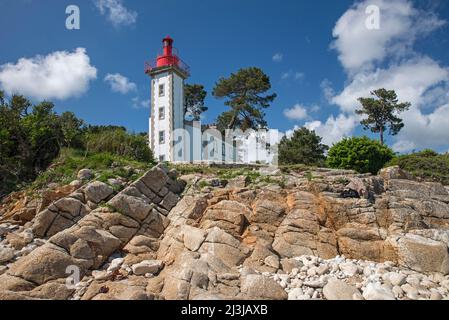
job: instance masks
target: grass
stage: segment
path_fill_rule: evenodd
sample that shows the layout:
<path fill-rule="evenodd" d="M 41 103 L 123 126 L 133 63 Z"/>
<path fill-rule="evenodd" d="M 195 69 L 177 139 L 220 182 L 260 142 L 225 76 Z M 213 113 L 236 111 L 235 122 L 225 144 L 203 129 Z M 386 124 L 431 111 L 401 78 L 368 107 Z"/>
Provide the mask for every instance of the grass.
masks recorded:
<path fill-rule="evenodd" d="M 176 164 L 168 164 L 169 168 L 175 168 L 180 175 L 195 174 L 214 175 L 221 179 L 226 180 L 230 180 L 240 176 L 244 176 L 248 177 L 250 181 L 255 181 L 261 175 L 258 171 L 251 168 L 225 168 L 218 166 L 213 166 L 190 164 L 184 164 L 180 165 Z"/>
<path fill-rule="evenodd" d="M 203 180 L 201 180 L 200 182 L 199 180 L 198 186 L 200 190 L 206 187 L 210 186 L 210 185 L 207 181 Z"/>
<path fill-rule="evenodd" d="M 305 173 L 305 176 L 309 182 L 313 180 L 313 176 L 312 172 L 309 171 Z"/>
<path fill-rule="evenodd" d="M 306 164 L 295 164 L 291 165 L 280 165 L 279 167 L 281 171 L 285 173 L 296 172 L 303 172 L 309 170 L 316 168 L 315 167 L 304 165 Z"/>
<path fill-rule="evenodd" d="M 222 169 L 217 172 L 218 177 L 221 179 L 227 180 L 231 180 L 240 176 L 244 176 L 248 178 L 249 182 L 250 183 L 254 183 L 256 179 L 260 177 L 260 172 L 249 169 L 245 169 L 241 168 L 239 169 Z"/>
<path fill-rule="evenodd" d="M 257 167 L 255 168 L 250 167 L 246 168 L 239 167 L 237 168 L 225 168 L 218 166 L 212 166 L 189 164 L 175 165 L 169 164 L 169 168 L 175 168 L 180 175 L 189 174 L 199 174 L 212 175 L 222 180 L 231 180 L 240 176 L 246 176 L 248 184 L 260 184 L 265 185 L 272 184 L 276 184 L 282 187 L 286 186 L 285 185 L 285 178 L 281 176 L 282 177 L 277 177 L 265 176 L 261 175 Z M 205 180 L 200 181 L 198 186 L 201 189 L 209 185 Z M 296 166 L 298 168 L 300 167 Z"/>
<path fill-rule="evenodd" d="M 115 155 L 108 153 L 103 153 L 87 154 L 83 151 L 68 148 L 62 150 L 59 156 L 53 162 L 48 169 L 39 175 L 31 185 L 33 189 L 41 188 L 49 184 L 54 182 L 63 184 L 67 184 L 76 179 L 78 171 L 84 168 L 88 168 L 99 174 L 98 180 L 106 183 L 108 179 L 120 176 L 130 180 L 134 180 L 138 178 L 138 174 L 132 170 L 128 170 L 123 167 L 129 166 L 134 169 L 138 169 L 147 170 L 151 168 L 151 164 L 128 159 L 124 157 Z"/>
<path fill-rule="evenodd" d="M 416 177 L 422 178 L 426 181 L 439 182 L 445 185 L 449 185 L 449 154 L 439 154 L 430 150 L 426 150 L 424 151 L 407 155 L 397 156 L 386 165 L 386 167 L 396 165 Z"/>

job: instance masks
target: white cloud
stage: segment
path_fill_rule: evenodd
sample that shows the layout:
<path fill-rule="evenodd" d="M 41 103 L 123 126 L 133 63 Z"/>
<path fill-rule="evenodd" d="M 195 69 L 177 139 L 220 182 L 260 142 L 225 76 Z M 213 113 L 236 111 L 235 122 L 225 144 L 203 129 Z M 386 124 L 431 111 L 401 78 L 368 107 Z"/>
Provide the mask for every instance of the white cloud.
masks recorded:
<path fill-rule="evenodd" d="M 283 112 L 286 117 L 291 120 L 302 120 L 307 118 L 308 116 L 307 108 L 299 104 L 297 104 L 292 107 L 293 108 L 287 109 L 286 108 Z"/>
<path fill-rule="evenodd" d="M 420 105 L 424 100 L 430 98 L 426 95 L 430 89 L 449 80 L 449 69 L 441 66 L 429 57 L 423 57 L 419 58 L 414 58 L 399 64 L 395 64 L 385 69 L 379 68 L 371 72 L 361 72 L 355 75 L 352 80 L 344 89 L 341 93 L 331 99 L 333 103 L 338 104 L 343 112 L 353 112 L 359 105 L 357 99 L 360 97 L 369 97 L 371 91 L 382 87 L 391 90 L 395 90 L 400 100 L 408 101 L 415 105 Z M 432 90 L 435 95 L 442 92 Z"/>
<path fill-rule="evenodd" d="M 320 106 L 316 105 L 312 105 L 310 109 L 311 112 L 317 112 L 321 110 Z"/>
<path fill-rule="evenodd" d="M 339 141 L 343 138 L 351 135 L 356 127 L 358 122 L 356 116 L 346 116 L 341 114 L 336 117 L 331 115 L 324 123 L 320 121 L 313 121 L 305 123 L 305 127 L 316 132 L 316 134 L 323 138 L 323 143 L 329 146 Z"/>
<path fill-rule="evenodd" d="M 97 69 L 90 64 L 90 59 L 84 48 L 77 48 L 74 52 L 58 51 L 51 53 L 46 56 L 39 55 L 32 58 L 20 58 L 16 64 L 10 63 L 0 66 L 0 87 L 9 95 L 16 93 L 42 100 L 47 99 L 65 99 L 75 96 L 80 96 L 88 90 L 90 81 L 96 79 L 97 73 Z"/>
<path fill-rule="evenodd" d="M 347 125 L 335 125 L 344 131 L 351 132 L 349 119 L 358 119 L 354 112 L 359 106 L 357 98 L 370 96 L 370 91 L 380 88 L 395 90 L 400 101 L 412 102 L 412 109 L 400 115 L 406 125 L 394 139 L 393 149 L 402 152 L 426 148 L 446 148 L 449 143 L 449 76 L 449 68 L 428 57 L 415 52 L 413 47 L 417 40 L 447 23 L 439 19 L 435 13 L 415 8 L 412 1 L 406 0 L 391 1 L 379 0 L 358 2 L 345 12 L 338 21 L 333 31 L 335 39 L 332 46 L 338 53 L 338 58 L 349 75 L 344 88 L 338 95 L 333 90 L 329 81 L 323 81 L 321 86 L 324 94 L 330 103 L 338 105 L 342 113 L 336 118 L 342 120 L 347 118 Z M 366 15 L 365 10 L 367 5 L 379 5 L 381 16 L 380 30 L 368 30 L 365 26 Z M 320 122 L 309 124 L 314 125 L 325 134 L 328 129 L 338 122 L 332 116 L 324 125 Z"/>
<path fill-rule="evenodd" d="M 134 109 L 137 109 L 150 108 L 150 100 L 140 100 L 140 98 L 138 97 L 134 97 L 132 100 L 133 105 L 132 105 Z"/>
<path fill-rule="evenodd" d="M 127 25 L 135 24 L 137 20 L 137 12 L 127 9 L 123 4 L 123 0 L 95 0 L 96 5 L 102 15 L 106 15 L 108 20 L 116 27 Z"/>
<path fill-rule="evenodd" d="M 333 102 L 340 106 L 341 111 L 352 114 L 358 106 L 357 97 L 370 97 L 370 91 L 382 87 L 395 90 L 400 101 L 407 101 L 412 103 L 411 109 L 400 115 L 405 125 L 401 132 L 395 137 L 394 150 L 400 152 L 410 151 L 416 149 L 443 147 L 449 143 L 449 114 L 448 110 L 449 96 L 449 68 L 440 66 L 437 62 L 427 57 L 413 59 L 390 67 L 386 69 L 377 69 L 374 73 L 362 72 L 354 76 L 353 81 L 348 84 L 341 93 L 333 98 Z"/>
<path fill-rule="evenodd" d="M 334 27 L 333 34 L 335 40 L 332 44 L 332 48 L 336 49 L 339 54 L 339 59 L 346 70 L 352 72 L 361 69 L 367 69 L 371 68 L 373 63 L 380 62 L 388 56 L 403 56 L 409 53 L 412 45 L 417 39 L 444 25 L 445 21 L 438 19 L 434 13 L 421 10 L 413 7 L 413 3 L 407 0 L 398 0 L 394 1 L 384 0 L 366 0 L 355 4 L 343 14 Z M 366 8 L 370 5 L 375 5 L 379 7 L 380 11 L 380 30 L 366 28 L 366 22 L 369 16 L 366 12 Z"/>
<path fill-rule="evenodd" d="M 283 60 L 283 54 L 281 53 L 275 53 L 272 58 L 273 61 L 276 62 L 282 62 Z"/>
<path fill-rule="evenodd" d="M 298 72 L 294 72 L 291 70 L 284 72 L 281 75 L 281 80 L 286 80 L 291 78 L 298 81 L 302 81 L 305 77 L 305 73 L 297 71 Z"/>
<path fill-rule="evenodd" d="M 104 81 L 108 83 L 111 87 L 112 91 L 121 93 L 122 94 L 127 94 L 127 93 L 132 91 L 136 91 L 137 87 L 135 83 L 131 82 L 128 78 L 118 73 L 114 74 L 107 74 L 104 79 Z"/>
<path fill-rule="evenodd" d="M 303 72 L 296 72 L 294 77 L 296 81 L 297 80 L 301 80 L 304 79 L 305 75 Z"/>
<path fill-rule="evenodd" d="M 321 82 L 320 87 L 322 89 L 324 96 L 329 103 L 333 103 L 332 100 L 335 95 L 335 92 L 332 86 L 331 80 L 325 79 Z"/>
<path fill-rule="evenodd" d="M 281 74 L 281 80 L 285 80 L 289 78 L 290 78 L 291 74 L 291 72 L 289 71 L 287 72 L 285 72 Z"/>
<path fill-rule="evenodd" d="M 399 134 L 393 147 L 394 150 L 400 152 L 405 152 L 417 149 L 447 147 L 449 140 L 449 103 L 436 109 L 432 112 L 428 114 L 423 114 L 418 108 L 414 108 L 403 114 L 404 123 L 406 124 L 403 130 Z"/>

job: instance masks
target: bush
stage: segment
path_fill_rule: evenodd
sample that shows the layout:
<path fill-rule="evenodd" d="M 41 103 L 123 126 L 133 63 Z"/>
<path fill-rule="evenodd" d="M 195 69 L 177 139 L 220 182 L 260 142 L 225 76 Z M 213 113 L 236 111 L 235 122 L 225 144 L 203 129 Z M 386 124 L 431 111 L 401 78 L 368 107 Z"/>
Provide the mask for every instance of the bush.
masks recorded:
<path fill-rule="evenodd" d="M 320 165 L 324 164 L 325 156 L 328 146 L 321 143 L 321 137 L 317 136 L 314 131 L 311 131 L 303 127 L 303 128 L 296 130 L 291 138 L 283 137 L 279 145 L 279 163 L 282 165 L 293 165 L 297 164 L 312 165 Z"/>
<path fill-rule="evenodd" d="M 154 163 L 152 153 L 149 148 L 146 136 L 127 133 L 125 128 L 116 126 L 86 126 L 83 120 L 79 119 L 71 112 L 65 112 L 59 115 L 54 112 L 54 105 L 50 102 L 44 102 L 34 105 L 27 99 L 20 95 L 13 95 L 10 99 L 6 99 L 4 94 L 0 89 L 0 199 L 5 195 L 32 181 L 46 170 L 51 163 L 60 155 L 61 148 L 65 147 L 83 150 L 83 154 L 96 164 L 106 165 L 108 161 L 114 161 L 116 156 L 150 164 Z M 92 153 L 100 153 L 96 159 Z M 71 163 L 68 159 L 66 164 Z"/>
<path fill-rule="evenodd" d="M 0 198 L 18 187 L 22 183 L 34 179 L 39 172 L 45 169 L 58 154 L 63 139 L 63 135 L 57 114 L 53 111 L 53 104 L 49 102 L 43 102 L 33 106 L 25 97 L 17 95 L 13 95 L 8 101 L 4 99 L 4 95 L 0 90 Z"/>
<path fill-rule="evenodd" d="M 98 175 L 98 180 L 105 182 L 110 178 L 114 178 L 118 176 L 132 180 L 138 179 L 134 174 L 134 170 L 128 170 L 124 167 L 128 167 L 145 171 L 151 168 L 152 164 L 149 162 L 140 162 L 106 152 L 102 153 L 95 153 L 89 154 L 82 150 L 67 148 L 63 148 L 58 156 L 52 163 L 47 170 L 41 173 L 32 183 L 32 188 L 36 189 L 41 188 L 53 182 L 66 184 L 76 179 L 79 170 L 85 168 L 93 169 Z"/>
<path fill-rule="evenodd" d="M 92 153 L 100 152 L 98 153 L 106 152 L 120 156 L 126 157 L 133 160 L 154 163 L 153 154 L 149 147 L 147 138 L 143 135 L 131 134 L 122 129 L 107 129 L 94 133 L 90 132 L 86 133 L 85 142 L 87 152 Z"/>
<path fill-rule="evenodd" d="M 419 177 L 429 181 L 439 182 L 445 185 L 449 185 L 449 154 L 439 154 L 432 150 L 424 150 L 424 151 L 407 155 L 403 155 L 396 157 L 390 161 L 387 165 L 388 166 L 398 165 L 402 169 L 410 173 L 416 177 Z"/>
<path fill-rule="evenodd" d="M 366 137 L 354 137 L 352 138 L 346 138 L 331 147 L 328 154 L 327 163 L 331 168 L 354 170 L 360 173 L 369 173 L 376 174 L 389 161 L 394 157 L 393 151 L 388 147 Z"/>

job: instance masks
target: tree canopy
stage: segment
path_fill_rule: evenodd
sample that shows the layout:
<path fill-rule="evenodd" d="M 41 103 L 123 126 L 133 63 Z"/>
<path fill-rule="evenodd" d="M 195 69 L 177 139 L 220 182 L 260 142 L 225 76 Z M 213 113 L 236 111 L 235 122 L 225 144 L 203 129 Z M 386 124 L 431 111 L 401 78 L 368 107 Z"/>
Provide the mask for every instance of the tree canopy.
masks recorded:
<path fill-rule="evenodd" d="M 279 145 L 279 163 L 284 165 L 289 164 L 324 165 L 325 153 L 329 147 L 321 143 L 322 139 L 313 131 L 308 130 L 308 129 L 304 127 L 294 131 L 294 132 L 291 138 L 283 137 Z"/>
<path fill-rule="evenodd" d="M 185 98 L 184 109 L 184 113 L 193 120 L 196 121 L 200 120 L 200 115 L 209 109 L 204 105 L 204 101 L 208 93 L 204 89 L 204 85 L 194 84 L 184 84 L 184 94 Z"/>
<path fill-rule="evenodd" d="M 264 128 L 267 124 L 264 118 L 265 116 L 264 109 L 268 108 L 271 102 L 276 98 L 276 94 L 265 94 L 271 87 L 270 79 L 261 69 L 254 67 L 244 69 L 240 69 L 237 73 L 233 73 L 227 78 L 221 78 L 216 84 L 213 90 L 213 96 L 220 99 L 226 99 L 225 104 L 231 108 L 217 118 L 217 126 L 220 131 L 239 128 L 243 130 Z"/>
<path fill-rule="evenodd" d="M 386 146 L 375 140 L 372 140 L 365 136 L 363 137 L 358 137 L 346 138 L 335 144 L 329 150 L 327 158 L 327 164 L 332 168 L 354 170 L 361 173 L 369 173 L 376 174 L 389 161 L 393 158 L 394 154 L 392 150 Z"/>
<path fill-rule="evenodd" d="M 50 163 L 59 153 L 63 139 L 63 134 L 60 121 L 53 109 L 53 104 L 49 102 L 43 102 L 33 106 L 29 100 L 20 95 L 13 95 L 8 102 L 1 92 L 0 107 L 0 195 L 14 187 L 19 182 L 32 178 L 40 171 L 46 168 Z"/>
<path fill-rule="evenodd" d="M 363 107 L 355 112 L 360 115 L 365 115 L 368 117 L 361 121 L 361 125 L 367 130 L 370 130 L 374 133 L 380 133 L 380 143 L 384 145 L 384 134 L 388 127 L 390 135 L 397 135 L 404 126 L 402 119 L 396 116 L 396 114 L 407 110 L 412 106 L 409 102 L 399 103 L 398 100 L 397 95 L 394 90 L 388 90 L 381 88 L 370 93 L 375 97 L 364 98 L 359 98 L 358 100 Z"/>
<path fill-rule="evenodd" d="M 23 183 L 31 181 L 41 172 L 45 170 L 59 154 L 61 149 L 65 147 L 74 148 L 87 152 L 105 152 L 144 162 L 153 162 L 153 155 L 148 146 L 148 141 L 146 135 L 128 133 L 125 128 L 114 126 L 86 126 L 83 120 L 78 118 L 71 112 L 65 112 L 59 116 L 55 111 L 53 103 L 45 101 L 34 105 L 27 99 L 20 95 L 14 95 L 6 100 L 4 93 L 0 91 L 0 198 Z"/>

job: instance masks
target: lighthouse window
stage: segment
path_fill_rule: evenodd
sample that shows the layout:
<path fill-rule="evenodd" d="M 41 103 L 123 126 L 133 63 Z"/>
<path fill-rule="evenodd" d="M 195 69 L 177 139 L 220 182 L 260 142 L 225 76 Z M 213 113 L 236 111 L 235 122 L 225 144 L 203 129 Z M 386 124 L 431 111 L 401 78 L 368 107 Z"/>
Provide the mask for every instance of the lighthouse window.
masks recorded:
<path fill-rule="evenodd" d="M 159 131 L 159 144 L 164 144 L 165 142 L 165 131 Z"/>
<path fill-rule="evenodd" d="M 159 110 L 159 120 L 164 120 L 165 118 L 165 109 L 164 107 L 160 107 Z"/>
<path fill-rule="evenodd" d="M 159 87 L 159 96 L 161 97 L 165 95 L 165 88 L 164 84 L 160 84 Z"/>

